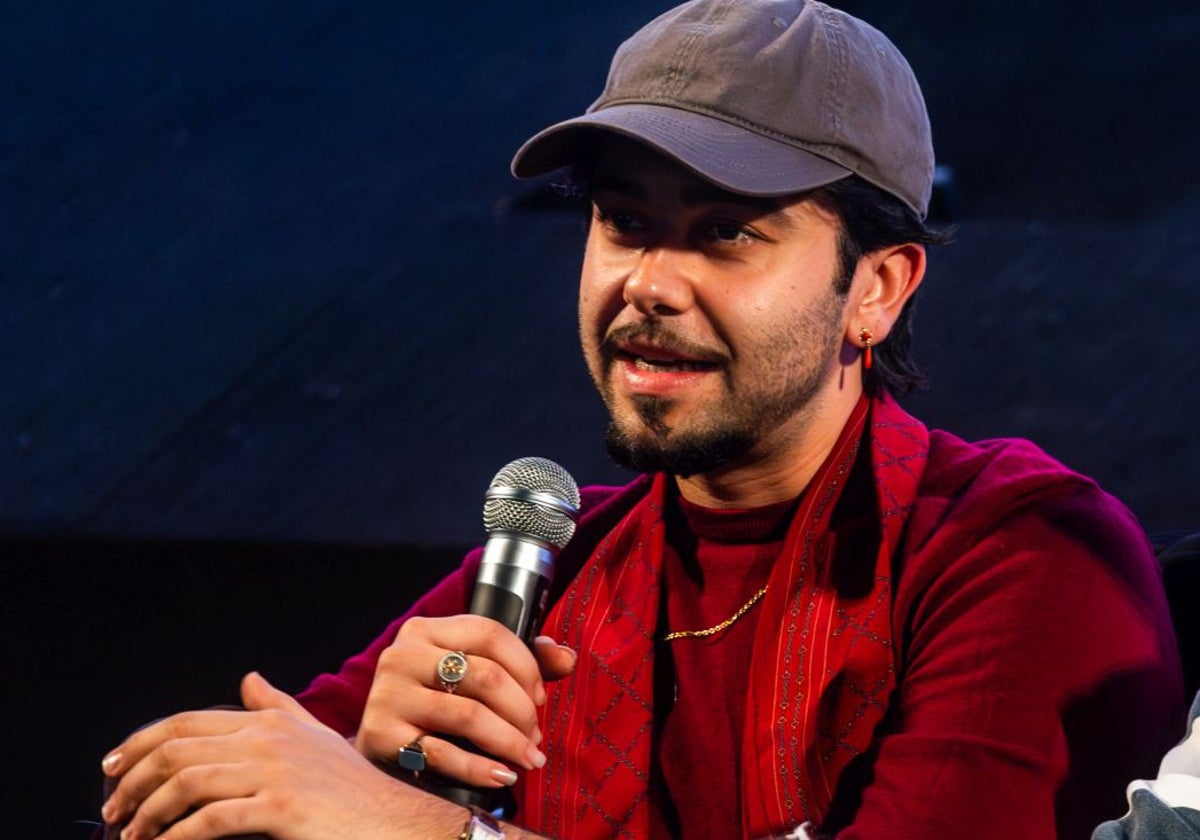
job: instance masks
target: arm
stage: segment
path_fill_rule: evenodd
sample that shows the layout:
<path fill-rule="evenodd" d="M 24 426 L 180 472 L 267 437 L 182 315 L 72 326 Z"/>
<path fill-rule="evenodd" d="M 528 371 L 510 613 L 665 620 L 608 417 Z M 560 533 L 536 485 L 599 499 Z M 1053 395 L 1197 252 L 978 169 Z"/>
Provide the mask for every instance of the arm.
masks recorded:
<path fill-rule="evenodd" d="M 1088 490 L 1073 498 L 1036 501 L 975 532 L 957 532 L 942 520 L 906 561 L 897 590 L 898 642 L 902 645 L 899 687 L 859 802 L 838 791 L 844 839 L 935 836 L 1051 838 L 1084 836 L 1118 802 L 1123 785 L 1178 728 L 1181 693 L 1178 665 L 1154 562 L 1140 533 L 1112 506 L 1097 506 L 1097 492 Z"/>
<path fill-rule="evenodd" d="M 359 754 L 344 738 L 312 717 L 294 700 L 253 673 L 243 680 L 242 695 L 247 711 L 214 710 L 182 713 L 137 731 L 103 760 L 104 774 L 119 780 L 102 813 L 108 824 L 127 824 L 123 839 L 162 837 L 166 840 L 206 840 L 260 832 L 276 840 L 325 840 L 346 835 L 361 840 L 450 840 L 459 837 L 469 815 L 465 809 L 391 777 Z M 506 825 L 506 840 L 533 840 L 537 835 Z"/>
<path fill-rule="evenodd" d="M 363 651 L 347 659 L 337 673 L 319 675 L 296 699 L 318 719 L 347 736 L 353 735 L 359 728 L 380 656 L 393 644 L 402 626 L 412 617 L 439 617 L 463 614 L 469 612 L 471 596 L 483 551 L 481 546 L 468 553 L 460 567 L 414 604 L 406 613 L 395 620 Z M 643 476 L 624 488 L 593 486 L 581 487 L 581 518 L 574 537 L 555 561 L 555 573 L 550 592 L 550 603 L 554 602 L 566 587 L 597 541 L 613 527 L 649 488 L 649 476 Z"/>
<path fill-rule="evenodd" d="M 217 837 L 249 831 L 267 831 L 277 840 L 347 836 L 359 838 L 456 838 L 465 822 L 466 810 L 395 778 L 397 751 L 421 731 L 400 707 L 404 693 L 420 698 L 413 711 L 438 732 L 462 734 L 463 726 L 436 717 L 447 696 L 436 683 L 434 667 L 446 650 L 466 650 L 473 672 L 513 681 L 527 697 L 516 704 L 535 701 L 541 681 L 570 672 L 575 653 L 539 638 L 534 655 L 510 633 L 491 640 L 498 647 L 488 648 L 477 617 L 465 617 L 482 550 L 470 552 L 459 568 L 387 628 L 365 651 L 348 659 L 338 673 L 319 676 L 293 701 L 252 675 L 243 684 L 244 712 L 186 712 L 136 732 L 104 760 L 104 772 L 118 784 L 104 811 L 106 822 L 135 821 L 132 837 L 156 835 L 160 827 L 170 825 L 169 840 Z M 613 488 L 585 488 L 580 492 L 590 511 L 579 528 L 606 531 L 643 489 L 635 483 L 632 493 L 621 495 Z M 571 550 L 587 542 L 578 535 L 558 559 L 557 587 L 564 587 L 588 549 Z M 456 771 L 487 782 L 494 761 L 474 755 L 474 769 Z M 431 768 L 456 773 L 444 750 L 439 757 L 436 737 L 429 758 Z M 537 837 L 510 825 L 505 840 Z M 515 743 L 527 750 L 531 733 L 522 733 Z M 496 717 L 495 711 L 476 701 L 472 706 Z M 498 715 L 520 732 L 520 724 Z M 409 625 L 413 618 L 431 619 Z"/>

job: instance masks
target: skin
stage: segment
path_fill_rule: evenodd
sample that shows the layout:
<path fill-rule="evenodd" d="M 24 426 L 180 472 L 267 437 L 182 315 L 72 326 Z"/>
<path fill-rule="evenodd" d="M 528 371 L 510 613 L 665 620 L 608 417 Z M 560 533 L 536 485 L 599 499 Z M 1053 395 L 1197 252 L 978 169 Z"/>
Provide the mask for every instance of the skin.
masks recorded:
<path fill-rule="evenodd" d="M 167 840 L 208 840 L 260 832 L 279 840 L 394 840 L 399 837 L 438 840 L 457 836 L 464 823 L 464 808 L 388 776 L 334 731 L 321 724 L 290 697 L 253 672 L 242 680 L 241 695 L 246 711 L 197 711 L 180 713 L 135 732 L 102 761 L 102 770 L 121 781 L 101 810 L 106 823 L 128 823 L 121 833 L 122 840 L 157 837 Z M 514 827 L 507 834 L 515 840 L 535 837 Z"/>
<path fill-rule="evenodd" d="M 924 275 L 923 246 L 910 244 L 879 250 L 860 259 L 847 296 L 835 295 L 837 217 L 812 198 L 750 199 L 719 191 L 671 161 L 631 141 L 613 141 L 599 158 L 593 180 L 595 207 L 582 269 L 579 302 L 580 334 L 587 366 L 623 438 L 663 449 L 682 438 L 710 436 L 730 425 L 747 425 L 754 433 L 748 449 L 717 468 L 676 479 L 687 500 L 711 507 L 746 508 L 796 498 L 828 454 L 862 392 L 859 331 L 865 326 L 880 343 Z"/>
<path fill-rule="evenodd" d="M 860 331 L 865 326 L 880 343 L 925 273 L 925 249 L 915 243 L 885 248 L 861 258 L 846 296 L 835 294 L 837 217 L 806 195 L 763 200 L 725 194 L 676 164 L 628 140 L 609 141 L 595 169 L 595 205 L 582 268 L 579 298 L 580 335 L 587 366 L 611 413 L 615 432 L 627 444 L 653 456 L 737 435 L 740 447 L 721 454 L 719 465 L 675 478 L 686 499 L 713 508 L 745 508 L 796 498 L 822 463 L 862 393 Z M 258 830 L 278 840 L 406 838 L 440 840 L 458 836 L 465 810 L 388 775 L 398 749 L 421 735 L 430 768 L 472 785 L 498 787 L 515 782 L 516 773 L 543 764 L 535 708 L 545 700 L 545 681 L 565 677 L 574 667 L 576 653 L 543 636 L 531 650 L 499 623 L 476 616 L 409 620 L 380 660 L 359 731 L 349 743 L 255 673 L 242 682 L 243 711 L 193 711 L 167 718 L 133 734 L 104 758 L 103 771 L 120 782 L 101 812 L 108 823 L 128 823 L 122 839 L 206 840 Z M 436 683 L 432 663 L 455 649 L 467 653 L 469 673 L 453 696 Z M 465 736 L 495 757 L 465 752 L 434 733 Z M 508 826 L 512 840 L 536 836 Z"/>

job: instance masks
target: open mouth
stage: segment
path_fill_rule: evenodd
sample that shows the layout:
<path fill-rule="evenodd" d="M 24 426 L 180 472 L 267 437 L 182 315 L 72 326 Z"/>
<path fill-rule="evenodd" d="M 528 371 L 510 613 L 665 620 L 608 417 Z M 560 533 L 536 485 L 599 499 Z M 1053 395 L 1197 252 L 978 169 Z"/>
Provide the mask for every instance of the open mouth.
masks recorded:
<path fill-rule="evenodd" d="M 729 360 L 725 355 L 714 349 L 690 342 L 668 334 L 650 334 L 645 328 L 637 329 L 627 327 L 617 329 L 602 342 L 601 350 L 610 363 L 619 363 L 637 372 L 653 375 L 686 374 L 706 373 L 720 370 Z"/>
<path fill-rule="evenodd" d="M 641 356 L 630 356 L 626 354 L 619 354 L 629 359 L 639 371 L 662 373 L 681 372 L 697 372 L 713 370 L 717 367 L 714 363 L 700 361 L 665 358 L 652 358 Z"/>

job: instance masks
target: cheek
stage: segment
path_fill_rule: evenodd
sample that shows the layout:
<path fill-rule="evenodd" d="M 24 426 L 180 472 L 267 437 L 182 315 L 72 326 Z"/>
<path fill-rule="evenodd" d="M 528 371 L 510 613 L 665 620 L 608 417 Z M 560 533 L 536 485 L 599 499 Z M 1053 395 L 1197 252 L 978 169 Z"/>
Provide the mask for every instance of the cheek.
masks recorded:
<path fill-rule="evenodd" d="M 581 333 L 586 347 L 590 341 L 598 342 L 604 335 L 609 325 L 625 306 L 623 295 L 624 289 L 623 275 L 596 257 L 590 247 L 585 255 L 581 273 L 578 310 Z"/>
<path fill-rule="evenodd" d="M 600 286 L 590 274 L 586 262 L 581 275 L 578 302 L 578 322 L 580 339 L 585 361 L 593 377 L 598 376 L 599 364 L 599 347 L 611 318 L 606 316 L 604 303 L 605 297 Z"/>

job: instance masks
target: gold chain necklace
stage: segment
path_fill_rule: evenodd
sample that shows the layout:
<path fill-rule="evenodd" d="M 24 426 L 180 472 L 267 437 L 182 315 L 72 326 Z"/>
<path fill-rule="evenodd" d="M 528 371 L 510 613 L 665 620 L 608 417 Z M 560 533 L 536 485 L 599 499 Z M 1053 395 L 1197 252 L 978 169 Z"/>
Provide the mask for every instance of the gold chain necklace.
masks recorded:
<path fill-rule="evenodd" d="M 691 637 L 706 637 L 717 633 L 727 628 L 737 621 L 757 603 L 766 592 L 768 587 L 764 586 L 746 603 L 729 618 L 707 629 L 688 631 L 673 631 L 663 637 L 663 641 L 672 641 L 680 638 Z"/>

